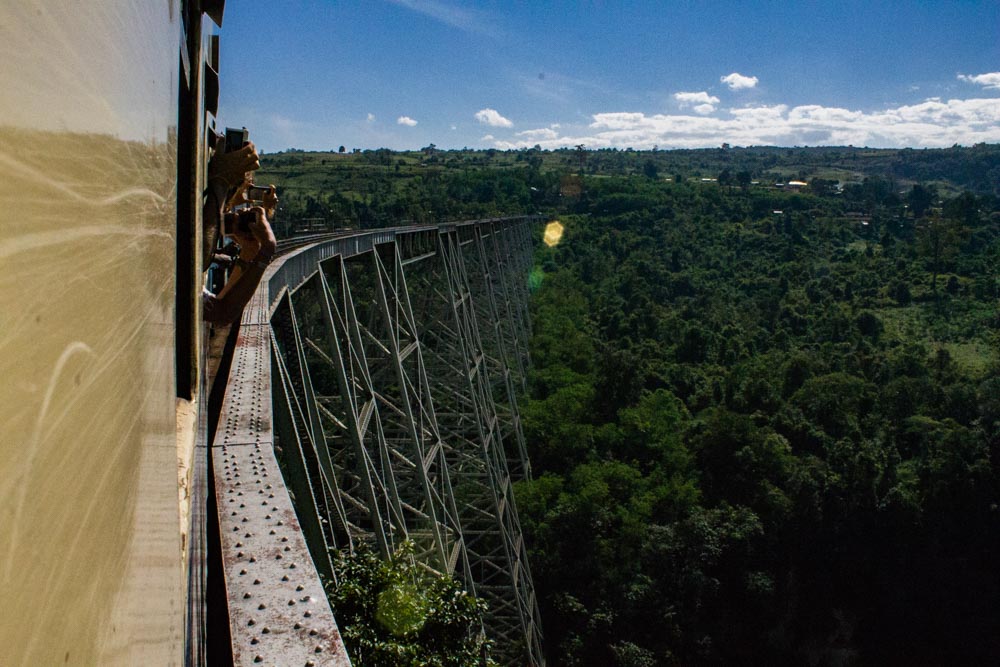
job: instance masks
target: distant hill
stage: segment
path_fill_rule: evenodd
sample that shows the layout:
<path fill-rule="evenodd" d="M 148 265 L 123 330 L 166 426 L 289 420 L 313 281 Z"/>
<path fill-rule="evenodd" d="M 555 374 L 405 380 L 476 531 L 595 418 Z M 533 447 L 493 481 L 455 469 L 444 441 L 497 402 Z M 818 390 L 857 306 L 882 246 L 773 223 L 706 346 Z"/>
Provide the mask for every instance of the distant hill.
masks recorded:
<path fill-rule="evenodd" d="M 876 149 L 849 147 L 786 148 L 767 147 L 640 151 L 627 149 L 493 150 L 441 150 L 431 146 L 418 151 L 369 150 L 346 152 L 306 152 L 293 149 L 263 156 L 256 182 L 277 184 L 282 201 L 281 231 L 288 233 L 305 219 L 318 226 L 346 227 L 376 226 L 488 215 L 526 213 L 558 205 L 559 184 L 573 173 L 599 177 L 636 175 L 671 180 L 731 179 L 730 184 L 756 188 L 797 180 L 823 187 L 843 187 L 873 179 L 884 182 L 884 188 L 901 195 L 918 183 L 932 187 L 943 198 L 968 190 L 978 195 L 1000 196 L 1000 145 L 981 144 L 943 149 Z"/>

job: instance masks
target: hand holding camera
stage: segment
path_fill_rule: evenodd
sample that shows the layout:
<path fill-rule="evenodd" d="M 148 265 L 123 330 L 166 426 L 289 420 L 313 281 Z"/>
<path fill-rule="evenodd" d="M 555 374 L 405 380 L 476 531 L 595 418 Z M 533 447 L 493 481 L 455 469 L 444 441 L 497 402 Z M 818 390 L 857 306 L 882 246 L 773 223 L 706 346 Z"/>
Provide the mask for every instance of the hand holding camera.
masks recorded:
<path fill-rule="evenodd" d="M 238 148 L 232 146 L 233 140 L 230 136 L 231 131 L 227 129 L 227 135 L 217 139 L 215 152 L 208 165 L 208 182 L 217 181 L 223 182 L 227 190 L 241 186 L 246 180 L 248 173 L 255 171 L 260 167 L 259 156 L 255 147 L 252 142 L 248 141 Z M 228 152 L 227 148 L 234 148 Z"/>
<path fill-rule="evenodd" d="M 248 261 L 258 260 L 269 261 L 276 249 L 276 240 L 263 209 L 260 205 L 234 212 L 227 213 L 224 218 L 224 234 L 235 238 L 241 246 L 241 256 Z"/>
<path fill-rule="evenodd" d="M 269 218 L 274 218 L 276 213 L 278 198 L 276 194 L 276 188 L 273 184 L 267 187 L 252 185 L 247 189 L 247 198 L 252 205 L 258 205 L 262 207 Z"/>

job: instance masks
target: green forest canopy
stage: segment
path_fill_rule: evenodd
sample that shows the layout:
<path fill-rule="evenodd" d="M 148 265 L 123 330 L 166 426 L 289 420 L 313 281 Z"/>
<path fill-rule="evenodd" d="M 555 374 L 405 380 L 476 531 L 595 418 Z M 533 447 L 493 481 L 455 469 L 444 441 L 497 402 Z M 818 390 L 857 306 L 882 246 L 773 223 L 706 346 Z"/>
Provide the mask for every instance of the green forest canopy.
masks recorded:
<path fill-rule="evenodd" d="M 696 151 L 367 151 L 344 155 L 290 152 L 265 157 L 258 182 L 276 182 L 283 200 L 286 234 L 304 217 L 351 228 L 532 212 L 559 217 L 566 230 L 559 245 L 537 250 L 535 277 L 542 278 L 532 297 L 531 386 L 520 405 L 536 478 L 517 487 L 550 661 L 555 665 L 768 664 L 980 664 L 1000 659 L 998 463 L 1000 459 L 1000 378 L 997 351 L 1000 238 L 1000 146 L 929 151 L 853 149 L 719 149 Z M 776 186 L 791 179 L 805 180 L 806 187 Z"/>
<path fill-rule="evenodd" d="M 537 478 L 519 485 L 518 499 L 553 663 L 569 665 L 756 664 L 979 664 L 1000 658 L 997 563 L 1000 411 L 997 353 L 997 268 L 1000 214 L 996 198 L 966 194 L 932 205 L 916 220 L 893 190 L 866 203 L 849 193 L 788 193 L 626 177 L 585 180 L 584 193 L 566 216 L 563 243 L 537 252 L 545 278 L 532 300 L 531 391 L 521 410 Z"/>

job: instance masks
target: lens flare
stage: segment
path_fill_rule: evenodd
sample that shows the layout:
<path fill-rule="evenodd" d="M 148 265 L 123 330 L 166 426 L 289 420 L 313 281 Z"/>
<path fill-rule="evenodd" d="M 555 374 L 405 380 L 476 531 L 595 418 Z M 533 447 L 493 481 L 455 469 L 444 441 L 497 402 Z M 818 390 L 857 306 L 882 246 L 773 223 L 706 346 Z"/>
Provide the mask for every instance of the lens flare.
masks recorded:
<path fill-rule="evenodd" d="M 558 221 L 552 221 L 547 224 L 544 232 L 543 241 L 547 246 L 552 247 L 559 243 L 563 234 L 564 226 Z"/>

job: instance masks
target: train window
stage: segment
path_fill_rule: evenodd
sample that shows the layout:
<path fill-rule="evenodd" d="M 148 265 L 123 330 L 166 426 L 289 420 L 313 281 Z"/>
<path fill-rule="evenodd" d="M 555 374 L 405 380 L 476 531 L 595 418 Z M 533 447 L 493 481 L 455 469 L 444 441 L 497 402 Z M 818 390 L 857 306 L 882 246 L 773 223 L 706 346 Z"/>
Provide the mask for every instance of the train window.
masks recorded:
<path fill-rule="evenodd" d="M 200 39 L 200 16 L 190 17 L 191 3 L 184 2 L 181 7 L 181 28 L 180 61 L 182 74 L 179 78 L 177 129 L 177 191 L 176 252 L 175 361 L 176 395 L 185 400 L 192 400 L 197 364 L 195 357 L 197 328 L 195 318 L 195 240 L 197 204 L 194 193 L 197 170 L 197 151 L 193 142 L 198 123 L 197 84 L 196 70 L 191 64 L 199 62 L 196 58 Z"/>

